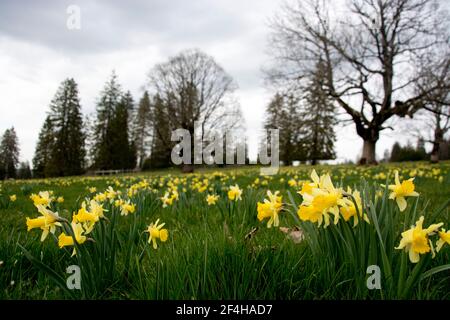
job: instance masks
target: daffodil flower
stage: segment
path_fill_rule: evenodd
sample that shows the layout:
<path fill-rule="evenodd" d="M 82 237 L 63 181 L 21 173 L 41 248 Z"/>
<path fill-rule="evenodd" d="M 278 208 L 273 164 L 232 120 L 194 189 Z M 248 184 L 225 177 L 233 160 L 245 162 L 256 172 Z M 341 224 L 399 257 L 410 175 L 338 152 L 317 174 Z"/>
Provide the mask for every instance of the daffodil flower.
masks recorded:
<path fill-rule="evenodd" d="M 162 224 L 158 225 L 160 219 L 157 219 L 156 222 L 149 225 L 146 231 L 147 233 L 148 231 L 149 235 L 148 243 L 152 243 L 154 249 L 157 249 L 157 239 L 160 239 L 161 243 L 167 241 L 168 237 L 168 230 L 166 229 L 162 229 L 162 227 L 166 224 L 164 223 L 160 223 Z"/>
<path fill-rule="evenodd" d="M 401 234 L 402 238 L 398 247 L 394 249 L 404 249 L 408 252 L 410 261 L 413 263 L 419 262 L 420 258 L 420 254 L 424 254 L 428 252 L 432 251 L 434 257 L 434 252 L 432 244 L 428 237 L 436 232 L 444 223 L 434 224 L 430 225 L 427 229 L 423 229 L 424 216 L 421 216 L 416 223 L 416 225 L 405 231 Z"/>
<path fill-rule="evenodd" d="M 128 201 L 122 204 L 121 209 L 121 214 L 122 216 L 126 216 L 130 213 L 134 213 L 136 209 L 135 206 L 135 204 L 132 204 L 128 199 Z"/>
<path fill-rule="evenodd" d="M 319 177 L 314 169 L 310 178 L 314 181 L 309 185 L 305 185 L 305 191 L 301 193 L 303 197 L 303 201 L 298 211 L 298 214 L 301 219 L 305 221 L 317 222 L 320 227 L 323 221 L 325 229 L 330 223 L 330 214 L 334 214 L 334 224 L 339 223 L 340 213 L 339 206 L 344 206 L 347 204 L 343 197 L 342 190 L 333 186 L 330 176 L 327 174 Z M 303 206 L 308 208 L 300 208 Z"/>
<path fill-rule="evenodd" d="M 415 186 L 413 182 L 414 178 L 411 178 L 400 183 L 398 172 L 399 171 L 395 171 L 395 185 L 389 185 L 388 188 L 392 191 L 389 196 L 390 199 L 395 199 L 398 206 L 401 212 L 405 210 L 407 206 L 407 203 L 405 197 L 416 197 L 420 195 L 415 191 Z"/>
<path fill-rule="evenodd" d="M 172 205 L 174 200 L 177 200 L 179 196 L 177 191 L 173 191 L 171 196 L 169 192 L 166 192 L 163 197 L 160 198 L 163 204 L 163 208 L 165 208 L 168 206 Z"/>
<path fill-rule="evenodd" d="M 349 197 L 344 198 L 343 204 L 340 208 L 341 214 L 346 222 L 353 216 L 353 225 L 355 228 L 358 224 L 361 217 L 368 223 L 370 223 L 367 214 L 363 213 L 363 210 L 361 198 L 359 191 L 356 190 L 352 192 L 351 188 L 347 188 L 347 195 L 350 195 L 354 198 L 352 199 Z M 356 206 L 354 205 L 356 201 Z M 359 211 L 359 216 L 358 214 Z"/>
<path fill-rule="evenodd" d="M 85 233 L 88 234 L 92 231 L 96 222 L 98 222 L 100 218 L 104 218 L 103 207 L 98 204 L 95 200 L 90 200 L 90 210 L 88 211 L 86 207 L 86 203 L 83 201 L 82 206 L 78 211 L 78 213 L 73 215 L 73 222 L 78 223 L 82 223 L 85 229 Z"/>
<path fill-rule="evenodd" d="M 83 244 L 87 239 L 87 238 L 84 234 L 85 232 L 81 224 L 79 223 L 72 222 L 71 226 L 75 237 L 76 242 L 79 244 Z M 69 236 L 64 233 L 61 233 L 58 238 L 58 244 L 60 248 L 62 248 L 66 246 L 74 246 L 74 239 L 70 234 Z M 72 255 L 73 257 L 76 253 L 76 249 L 74 248 Z"/>
<path fill-rule="evenodd" d="M 52 201 L 50 192 L 48 191 L 40 191 L 38 195 L 32 193 L 30 197 L 34 204 L 37 208 L 40 205 L 46 207 L 48 207 Z"/>
<path fill-rule="evenodd" d="M 273 224 L 273 226 L 278 227 L 279 225 L 279 219 L 278 214 L 282 208 L 282 198 L 279 194 L 279 190 L 273 193 L 271 191 L 267 191 L 268 199 L 264 199 L 264 203 L 258 202 L 257 205 L 257 210 L 258 214 L 257 217 L 260 222 L 264 219 L 269 218 L 267 225 L 268 228 L 271 228 Z"/>
<path fill-rule="evenodd" d="M 237 184 L 235 185 L 230 187 L 228 192 L 228 196 L 229 200 L 234 201 L 242 200 L 242 188 L 241 190 Z"/>
<path fill-rule="evenodd" d="M 215 205 L 219 198 L 219 195 L 209 195 L 206 197 L 206 201 L 209 206 L 211 205 Z"/>
<path fill-rule="evenodd" d="M 439 238 L 436 243 L 436 251 L 439 252 L 442 248 L 444 244 L 446 244 L 450 245 L 450 230 L 446 231 L 445 228 L 438 232 Z"/>
<path fill-rule="evenodd" d="M 38 210 L 42 216 L 33 219 L 26 217 L 27 231 L 29 231 L 35 228 L 39 228 L 42 229 L 41 242 L 45 240 L 49 233 L 54 234 L 56 230 L 56 226 L 62 226 L 58 221 L 59 217 L 57 212 L 53 212 L 42 205 L 37 205 Z"/>

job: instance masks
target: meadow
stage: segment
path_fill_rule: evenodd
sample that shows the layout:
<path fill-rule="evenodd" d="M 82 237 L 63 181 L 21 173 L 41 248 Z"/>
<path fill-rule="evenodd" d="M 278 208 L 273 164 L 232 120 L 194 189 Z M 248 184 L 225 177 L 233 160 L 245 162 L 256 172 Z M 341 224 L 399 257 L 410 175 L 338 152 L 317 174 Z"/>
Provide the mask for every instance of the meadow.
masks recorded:
<path fill-rule="evenodd" d="M 384 164 L 376 166 L 332 165 L 283 167 L 277 175 L 260 177 L 258 168 L 205 169 L 183 176 L 177 169 L 139 174 L 101 177 L 72 177 L 40 180 L 6 181 L 0 184 L 0 299 L 446 299 L 450 299 L 450 233 L 449 205 L 450 195 L 450 161 L 434 165 L 423 163 Z M 72 265 L 80 266 L 82 288 L 73 290 L 66 288 L 67 268 Z M 380 287 L 368 289 L 368 266 L 378 266 L 381 272 Z"/>

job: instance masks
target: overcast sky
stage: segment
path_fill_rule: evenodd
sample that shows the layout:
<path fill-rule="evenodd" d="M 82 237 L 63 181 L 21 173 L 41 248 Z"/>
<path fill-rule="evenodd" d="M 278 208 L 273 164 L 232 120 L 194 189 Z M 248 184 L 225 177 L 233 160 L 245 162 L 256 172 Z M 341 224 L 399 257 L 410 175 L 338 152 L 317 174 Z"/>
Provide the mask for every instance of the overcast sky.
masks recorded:
<path fill-rule="evenodd" d="M 79 85 L 80 96 L 84 114 L 93 112 L 100 92 L 114 68 L 123 88 L 131 91 L 136 101 L 142 95 L 147 73 L 152 66 L 185 49 L 198 48 L 213 56 L 235 80 L 240 88 L 236 91 L 246 122 L 251 150 L 254 155 L 257 134 L 261 127 L 265 109 L 271 94 L 264 88 L 262 68 L 270 62 L 267 52 L 268 20 L 279 8 L 281 1 L 271 0 L 174 0 L 81 1 L 1 0 L 0 8 L 0 133 L 12 126 L 16 128 L 21 148 L 21 160 L 31 161 L 38 135 L 50 103 L 61 81 L 68 77 L 73 77 Z M 338 129 L 338 139 L 336 147 L 339 162 L 348 159 L 355 160 L 361 150 L 362 142 L 356 134 L 353 126 Z M 376 148 L 379 156 L 396 140 L 407 141 L 405 135 L 395 131 L 384 133 Z M 67 8 L 71 5 L 77 5 L 81 10 L 81 30 L 69 30 L 66 25 L 68 17 Z"/>

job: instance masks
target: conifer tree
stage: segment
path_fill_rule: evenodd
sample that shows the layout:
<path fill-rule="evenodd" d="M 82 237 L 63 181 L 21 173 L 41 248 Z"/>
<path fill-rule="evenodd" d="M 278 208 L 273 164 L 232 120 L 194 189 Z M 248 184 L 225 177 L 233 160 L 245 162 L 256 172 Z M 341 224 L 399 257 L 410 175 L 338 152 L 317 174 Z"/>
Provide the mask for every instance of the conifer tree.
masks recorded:
<path fill-rule="evenodd" d="M 15 131 L 14 127 L 10 128 L 5 131 L 0 144 L 0 164 L 2 168 L 0 172 L 2 179 L 15 178 L 16 176 L 16 171 L 19 160 L 19 145 L 18 138 Z"/>
<path fill-rule="evenodd" d="M 17 171 L 17 177 L 20 179 L 29 179 L 33 176 L 32 175 L 29 163 L 27 162 L 21 162 Z"/>
<path fill-rule="evenodd" d="M 280 160 L 287 164 L 291 164 L 295 160 L 302 160 L 304 157 L 304 153 L 302 143 L 302 123 L 298 111 L 298 99 L 293 95 L 284 95 L 280 93 L 276 93 L 267 107 L 266 111 L 267 117 L 265 123 L 265 129 L 279 129 L 279 142 Z M 269 147 L 270 145 L 270 138 L 268 130 L 267 132 Z M 263 141 L 262 143 L 267 143 Z"/>
<path fill-rule="evenodd" d="M 166 116 L 167 112 L 165 109 L 167 106 L 158 94 L 154 97 L 154 102 L 152 107 L 153 121 L 153 136 L 150 160 L 150 168 L 160 168 L 169 167 L 171 164 L 171 155 L 170 132 L 170 125 L 169 121 Z"/>
<path fill-rule="evenodd" d="M 112 168 L 113 150 L 111 138 L 112 136 L 111 125 L 117 106 L 120 101 L 122 95 L 121 88 L 117 81 L 117 76 L 113 70 L 110 80 L 106 83 L 99 100 L 97 104 L 96 113 L 96 118 L 94 132 L 93 134 L 95 143 L 93 152 L 94 166 L 99 169 L 108 169 Z"/>
<path fill-rule="evenodd" d="M 36 177 L 44 177 L 49 176 L 50 172 L 53 171 L 50 167 L 51 163 L 50 161 L 55 140 L 54 132 L 52 123 L 49 116 L 47 116 L 41 129 L 35 151 L 35 154 L 33 160 L 33 175 Z"/>
<path fill-rule="evenodd" d="M 78 175 L 82 173 L 84 169 L 85 151 L 85 135 L 83 129 L 83 122 L 80 103 L 78 95 L 78 90 L 76 82 L 72 79 L 66 79 L 62 83 L 50 105 L 50 119 L 52 123 L 55 142 L 52 149 L 51 160 L 51 175 L 58 176 Z"/>
<path fill-rule="evenodd" d="M 129 116 L 132 112 L 134 103 L 130 92 L 128 92 L 122 96 L 120 100 L 117 104 L 108 130 L 110 145 L 110 169 L 129 169 L 134 168 L 136 159 L 134 144 L 130 141 L 128 125 L 129 127 Z"/>
<path fill-rule="evenodd" d="M 153 119 L 149 94 L 146 90 L 140 100 L 136 114 L 134 130 L 133 135 L 136 148 L 136 153 L 138 165 L 139 168 L 142 168 L 145 160 L 148 156 L 151 148 L 152 124 Z"/>
<path fill-rule="evenodd" d="M 306 157 L 314 165 L 319 160 L 335 159 L 334 144 L 336 137 L 334 127 L 336 120 L 335 111 L 335 107 L 332 100 L 325 91 L 323 83 L 325 68 L 321 60 L 316 66 L 315 73 L 306 91 L 306 95 L 300 116 L 303 122 L 304 134 L 303 138 L 305 145 Z"/>

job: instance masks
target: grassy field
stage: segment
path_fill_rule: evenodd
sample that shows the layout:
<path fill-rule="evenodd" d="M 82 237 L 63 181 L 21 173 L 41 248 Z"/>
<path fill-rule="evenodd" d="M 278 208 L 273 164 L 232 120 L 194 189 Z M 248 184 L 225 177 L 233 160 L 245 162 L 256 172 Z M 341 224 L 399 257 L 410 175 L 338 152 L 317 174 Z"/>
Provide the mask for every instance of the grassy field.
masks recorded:
<path fill-rule="evenodd" d="M 421 253 L 419 263 L 413 263 L 405 250 L 395 249 L 402 238 L 402 233 L 424 216 L 424 229 L 433 223 L 444 223 L 440 228 L 449 229 L 450 162 L 440 164 L 414 163 L 391 164 L 372 167 L 340 166 L 316 166 L 319 175 L 328 173 L 335 186 L 342 186 L 344 192 L 351 193 L 347 187 L 361 191 L 362 202 L 357 225 L 354 216 L 347 221 L 341 212 L 337 225 L 333 214 L 329 226 L 308 221 L 298 215 L 298 209 L 305 197 L 297 193 L 310 178 L 312 167 L 306 166 L 284 168 L 275 176 L 260 176 L 257 168 L 203 170 L 191 175 L 183 175 L 175 170 L 111 177 L 86 177 L 4 182 L 0 185 L 0 299 L 314 299 L 450 299 L 450 245 L 446 243 L 433 259 L 431 254 L 440 235 L 431 233 L 425 238 L 432 241 L 432 251 Z M 48 209 L 71 222 L 73 214 L 79 212 L 84 200 L 96 198 L 105 211 L 104 216 L 96 221 L 92 231 L 84 234 L 90 240 L 75 244 L 76 254 L 72 256 L 74 246 L 58 247 L 58 238 L 63 231 L 69 238 L 72 232 L 68 223 L 63 222 L 41 243 L 42 229 L 36 228 L 27 231 L 26 218 L 42 217 L 30 196 L 46 190 L 54 191 Z M 406 197 L 407 208 L 402 212 L 382 184 L 394 184 L 394 171 L 399 170 L 401 182 L 415 176 L 414 185 L 419 197 Z M 268 198 L 267 190 L 280 191 L 282 206 L 279 216 L 279 226 L 267 228 L 268 219 L 258 220 L 258 203 Z M 167 241 L 160 233 L 157 250 L 148 242 L 149 234 L 145 230 L 159 218 L 168 232 Z M 81 290 L 68 290 L 66 286 L 66 268 L 71 265 L 81 266 Z M 379 266 L 381 271 L 381 289 L 368 290 L 367 284 L 369 265 Z M 241 200 L 229 200 L 229 189 L 237 183 L 242 192 Z M 215 204 L 207 205 L 206 196 L 214 194 L 220 196 Z M 135 210 L 123 206 L 128 202 Z M 346 196 L 355 203 L 356 199 Z"/>

